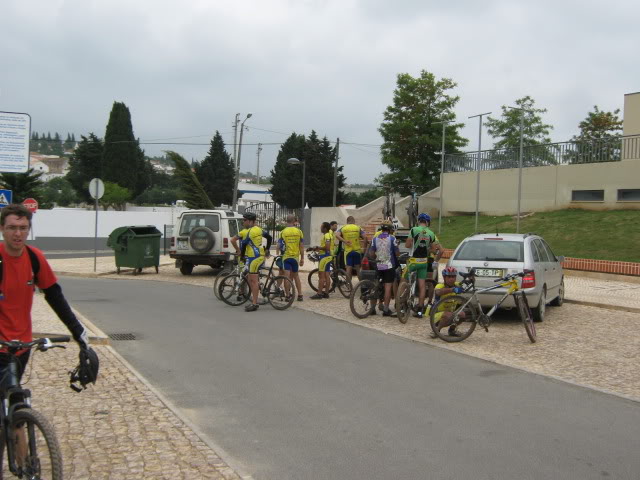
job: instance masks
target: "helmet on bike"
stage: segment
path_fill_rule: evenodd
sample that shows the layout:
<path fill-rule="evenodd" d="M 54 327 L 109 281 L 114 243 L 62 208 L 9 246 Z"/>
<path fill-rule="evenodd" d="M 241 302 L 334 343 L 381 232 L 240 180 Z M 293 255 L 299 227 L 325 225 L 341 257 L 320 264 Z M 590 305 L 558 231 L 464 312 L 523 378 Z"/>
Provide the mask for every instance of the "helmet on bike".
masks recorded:
<path fill-rule="evenodd" d="M 79 356 L 79 364 L 74 370 L 70 372 L 70 387 L 77 392 L 81 392 L 90 383 L 95 383 L 97 379 L 99 370 L 99 359 L 94 350 L 89 347 L 87 348 L 81 348 Z M 74 384 L 78 382 L 80 382 L 81 388 Z"/>
<path fill-rule="evenodd" d="M 380 230 L 384 232 L 384 231 L 389 232 L 393 230 L 393 227 L 391 223 L 387 222 L 383 222 L 380 226 Z"/>
<path fill-rule="evenodd" d="M 418 222 L 424 222 L 429 223 L 431 222 L 431 218 L 428 214 L 424 213 L 420 213 L 417 218 Z"/>
<path fill-rule="evenodd" d="M 251 212 L 245 212 L 243 215 L 243 219 L 251 221 L 255 221 L 256 219 L 257 218 L 255 213 Z"/>
<path fill-rule="evenodd" d="M 458 273 L 456 268 L 451 266 L 449 266 L 445 268 L 442 273 L 443 276 L 457 276 Z"/>

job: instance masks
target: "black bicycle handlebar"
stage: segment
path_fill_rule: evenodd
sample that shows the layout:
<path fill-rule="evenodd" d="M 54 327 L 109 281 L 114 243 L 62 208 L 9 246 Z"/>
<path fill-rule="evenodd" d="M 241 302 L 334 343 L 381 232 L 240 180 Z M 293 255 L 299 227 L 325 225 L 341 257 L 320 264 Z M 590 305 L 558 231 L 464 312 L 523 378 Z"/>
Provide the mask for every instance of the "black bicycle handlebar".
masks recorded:
<path fill-rule="evenodd" d="M 5 348 L 21 350 L 22 349 L 30 349 L 36 347 L 42 347 L 48 344 L 57 343 L 66 343 L 70 342 L 71 338 L 70 336 L 59 336 L 57 337 L 41 338 L 34 340 L 30 342 L 23 342 L 19 340 L 12 340 L 8 341 L 0 340 L 0 347 L 5 347 Z"/>

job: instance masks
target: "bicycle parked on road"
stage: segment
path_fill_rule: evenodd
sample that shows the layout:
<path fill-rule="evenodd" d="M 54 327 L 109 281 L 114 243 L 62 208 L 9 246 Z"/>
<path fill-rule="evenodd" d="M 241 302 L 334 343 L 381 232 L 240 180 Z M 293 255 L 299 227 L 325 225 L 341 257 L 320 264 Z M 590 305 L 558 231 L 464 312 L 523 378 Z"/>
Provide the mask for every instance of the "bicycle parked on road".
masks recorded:
<path fill-rule="evenodd" d="M 398 319 L 402 324 L 407 323 L 409 316 L 413 313 L 418 315 L 418 299 L 419 295 L 417 273 L 416 271 L 410 271 L 406 280 L 407 281 L 402 281 L 399 286 L 396 298 L 395 306 Z M 436 283 L 435 279 L 426 279 L 427 289 L 429 289 L 429 284 L 435 287 Z M 403 267 L 403 278 L 404 276 L 404 269 L 408 269 L 408 265 Z"/>
<path fill-rule="evenodd" d="M 292 281 L 287 277 L 273 274 L 273 270 L 277 262 L 281 257 L 277 255 L 268 269 L 260 267 L 259 272 L 259 293 L 262 298 L 257 302 L 260 304 L 270 303 L 272 307 L 278 310 L 284 310 L 290 307 L 293 302 L 295 295 L 295 288 Z M 231 306 L 239 306 L 245 303 L 251 297 L 251 293 L 247 277 L 248 273 L 248 269 L 244 266 L 238 263 L 235 268 L 235 272 L 224 277 L 220 282 L 218 288 L 218 295 L 223 302 Z"/>
<path fill-rule="evenodd" d="M 61 345 L 53 344 L 70 342 L 70 336 L 59 336 L 61 337 L 42 338 L 29 342 L 22 342 L 17 340 L 5 341 L 0 340 L 0 347 L 4 348 L 11 357 L 0 382 L 0 400 L 2 404 L 0 411 L 0 480 L 9 472 L 18 478 L 59 480 L 63 479 L 63 465 L 61 451 L 52 424 L 39 412 L 31 408 L 31 392 L 20 385 L 18 374 L 18 365 L 17 352 L 27 349 L 36 349 L 43 352 L 53 348 L 67 348 Z M 7 461 L 4 465 L 5 449 Z"/>
<path fill-rule="evenodd" d="M 463 294 L 444 297 L 432 306 L 430 313 L 430 322 L 431 328 L 437 337 L 447 342 L 459 342 L 464 340 L 472 334 L 478 324 L 488 332 L 492 316 L 505 300 L 510 296 L 514 296 L 514 301 L 528 337 L 531 343 L 536 343 L 536 330 L 525 292 L 521 290 L 517 279 L 531 273 L 531 270 L 506 275 L 494 281 L 500 284 L 476 290 L 475 285 L 475 270 L 471 269 L 470 273 L 459 273 L 463 278 L 462 282 Z M 480 305 L 478 295 L 497 289 L 502 287 L 508 289 L 486 315 Z M 446 325 L 439 325 L 443 312 L 451 312 L 450 322 Z M 442 330 L 444 326 L 453 327 L 444 332 Z M 469 292 L 471 296 L 463 296 Z"/>
<path fill-rule="evenodd" d="M 335 268 L 335 261 L 331 260 L 329 263 L 330 267 L 330 274 L 331 284 L 329 293 L 333 293 L 337 288 L 345 298 L 349 298 L 353 286 L 348 282 L 345 270 Z M 315 268 L 309 273 L 307 278 L 309 286 L 313 291 L 317 292 L 319 283 L 319 274 L 318 276 L 319 269 Z M 307 258 L 314 263 L 320 262 L 320 256 L 316 251 L 307 255 Z"/>

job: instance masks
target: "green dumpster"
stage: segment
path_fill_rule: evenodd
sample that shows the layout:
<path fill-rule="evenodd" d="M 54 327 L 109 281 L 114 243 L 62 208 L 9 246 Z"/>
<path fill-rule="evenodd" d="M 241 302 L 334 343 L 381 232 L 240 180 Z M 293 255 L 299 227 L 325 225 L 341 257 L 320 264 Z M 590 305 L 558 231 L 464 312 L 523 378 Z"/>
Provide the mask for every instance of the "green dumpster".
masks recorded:
<path fill-rule="evenodd" d="M 118 275 L 121 267 L 134 268 L 134 276 L 141 272 L 144 267 L 155 267 L 157 274 L 159 270 L 160 240 L 162 234 L 154 225 L 145 225 L 143 226 L 125 226 L 117 228 L 108 236 L 107 245 L 115 251 L 115 259 Z"/>

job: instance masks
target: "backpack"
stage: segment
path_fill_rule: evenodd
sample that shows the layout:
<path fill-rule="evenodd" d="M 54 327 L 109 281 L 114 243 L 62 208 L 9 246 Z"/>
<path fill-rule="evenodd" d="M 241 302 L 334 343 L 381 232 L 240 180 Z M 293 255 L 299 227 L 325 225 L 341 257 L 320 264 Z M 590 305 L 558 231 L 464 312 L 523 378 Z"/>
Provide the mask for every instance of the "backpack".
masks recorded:
<path fill-rule="evenodd" d="M 36 254 L 29 246 L 25 245 L 30 261 L 33 274 L 33 284 L 34 288 L 38 281 L 38 277 L 37 276 L 40 270 L 40 262 Z M 0 254 L 0 287 L 3 279 L 3 260 Z"/>
<path fill-rule="evenodd" d="M 413 256 L 416 251 L 422 256 L 428 256 L 430 247 L 433 240 L 432 236 L 428 232 L 427 227 L 414 227 L 410 233 L 414 241 L 411 251 L 411 256 Z M 414 233 L 414 229 L 421 229 L 415 235 Z"/>

